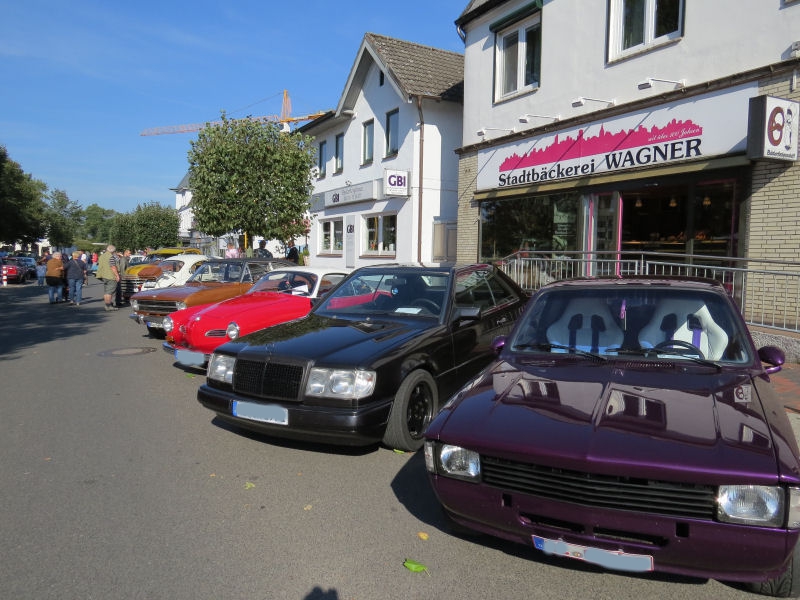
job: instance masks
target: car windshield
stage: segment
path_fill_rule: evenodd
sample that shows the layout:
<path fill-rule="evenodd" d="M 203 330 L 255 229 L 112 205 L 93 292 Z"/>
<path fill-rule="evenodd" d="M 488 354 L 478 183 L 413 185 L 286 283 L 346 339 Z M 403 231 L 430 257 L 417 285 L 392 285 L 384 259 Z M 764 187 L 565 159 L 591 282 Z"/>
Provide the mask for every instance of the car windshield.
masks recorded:
<path fill-rule="evenodd" d="M 167 273 L 172 273 L 180 271 L 184 265 L 184 261 L 170 260 L 164 260 L 158 265 L 162 272 Z"/>
<path fill-rule="evenodd" d="M 193 282 L 208 283 L 215 282 L 224 283 L 228 283 L 244 281 L 252 281 L 252 277 L 246 263 L 240 261 L 232 262 L 221 261 L 206 263 L 201 266 L 192 276 L 189 281 Z"/>
<path fill-rule="evenodd" d="M 641 358 L 645 360 L 688 359 L 736 363 L 748 362 L 752 357 L 752 345 L 746 333 L 744 323 L 734 304 L 719 294 L 697 289 L 675 288 L 664 286 L 633 286 L 620 285 L 605 287 L 565 287 L 542 292 L 528 309 L 507 346 L 511 351 L 527 354 L 566 353 L 607 357 Z"/>
<path fill-rule="evenodd" d="M 260 292 L 277 292 L 290 293 L 294 295 L 299 295 L 308 296 L 312 294 L 317 282 L 317 275 L 312 273 L 306 272 L 275 270 L 262 277 L 247 293 Z"/>
<path fill-rule="evenodd" d="M 317 314 L 350 316 L 359 315 L 366 316 L 388 314 L 438 318 L 446 304 L 446 294 L 450 287 L 450 272 L 415 270 L 392 270 L 368 269 L 351 275 L 343 283 L 330 293 L 316 311 Z"/>

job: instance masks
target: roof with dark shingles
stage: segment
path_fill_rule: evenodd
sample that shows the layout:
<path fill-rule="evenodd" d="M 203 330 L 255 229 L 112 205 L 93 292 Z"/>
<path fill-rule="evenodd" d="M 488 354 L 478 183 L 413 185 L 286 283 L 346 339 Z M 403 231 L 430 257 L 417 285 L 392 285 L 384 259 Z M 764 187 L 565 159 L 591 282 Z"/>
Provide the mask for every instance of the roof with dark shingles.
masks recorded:
<path fill-rule="evenodd" d="M 381 58 L 392 76 L 407 95 L 437 97 L 452 101 L 463 101 L 464 59 L 463 54 L 435 48 L 372 33 L 365 33 L 365 40 Z"/>

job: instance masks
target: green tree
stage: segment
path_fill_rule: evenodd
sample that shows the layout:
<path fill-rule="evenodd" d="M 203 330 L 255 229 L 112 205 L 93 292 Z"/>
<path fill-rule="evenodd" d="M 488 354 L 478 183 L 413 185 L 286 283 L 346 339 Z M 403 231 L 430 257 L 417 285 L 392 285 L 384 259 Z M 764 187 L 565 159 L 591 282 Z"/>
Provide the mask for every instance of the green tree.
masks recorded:
<path fill-rule="evenodd" d="M 138 206 L 133 214 L 133 220 L 136 237 L 136 244 L 124 247 L 136 248 L 174 246 L 178 244 L 179 239 L 178 235 L 179 231 L 180 219 L 176 209 L 153 202 Z"/>
<path fill-rule="evenodd" d="M 113 216 L 117 213 L 112 209 L 105 209 L 96 204 L 92 204 L 84 209 L 84 220 L 80 235 L 87 239 L 97 242 L 107 242 L 110 238 L 109 232 Z"/>
<path fill-rule="evenodd" d="M 311 171 L 315 161 L 315 149 L 311 138 L 298 133 L 283 133 L 277 124 L 260 122 L 250 119 L 233 120 L 227 118 L 223 111 L 220 123 L 208 125 L 200 131 L 189 152 L 189 179 L 192 192 L 192 208 L 197 228 L 206 234 L 220 236 L 232 233 L 246 233 L 251 240 L 254 235 L 285 241 L 303 235 L 306 228 L 303 221 L 310 205 L 310 197 L 313 189 Z"/>
<path fill-rule="evenodd" d="M 45 211 L 45 218 L 48 240 L 54 247 L 68 247 L 72 245 L 83 220 L 83 210 L 77 202 L 70 200 L 66 192 L 62 190 L 54 190 L 50 195 L 50 201 Z"/>
<path fill-rule="evenodd" d="M 178 242 L 179 217 L 175 209 L 163 206 L 153 202 L 137 206 L 136 210 L 130 213 L 117 214 L 112 217 L 109 232 L 109 240 L 118 248 L 142 249 L 146 247 L 154 247 L 175 246 Z"/>
<path fill-rule="evenodd" d="M 129 248 L 133 250 L 138 248 L 136 231 L 133 213 L 116 213 L 110 220 L 108 239 L 106 241 L 113 244 L 119 248 Z"/>
<path fill-rule="evenodd" d="M 10 243 L 19 242 L 25 244 L 32 243 L 45 236 L 44 214 L 46 207 L 44 199 L 47 189 L 46 184 L 23 172 L 19 164 L 9 158 L 6 147 L 0 146 L 0 216 L 0 241 Z"/>

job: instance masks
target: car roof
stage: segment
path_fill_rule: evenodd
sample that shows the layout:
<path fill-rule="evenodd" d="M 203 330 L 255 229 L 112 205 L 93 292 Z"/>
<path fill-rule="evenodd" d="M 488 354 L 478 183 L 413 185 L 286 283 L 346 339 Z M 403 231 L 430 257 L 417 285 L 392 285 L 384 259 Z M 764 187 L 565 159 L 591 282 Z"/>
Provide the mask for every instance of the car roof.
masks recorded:
<path fill-rule="evenodd" d="M 556 281 L 543 286 L 540 291 L 558 288 L 570 288 L 575 287 L 584 289 L 588 287 L 647 286 L 652 287 L 664 287 L 690 289 L 702 289 L 728 294 L 721 282 L 708 278 L 655 275 L 637 275 L 633 276 L 616 277 L 576 278 Z"/>
<path fill-rule="evenodd" d="M 305 272 L 320 275 L 331 273 L 349 273 L 351 269 L 336 267 L 318 267 L 295 265 L 297 264 L 291 262 L 292 266 L 280 266 L 275 270 L 266 275 L 272 275 L 275 271 L 298 272 Z"/>

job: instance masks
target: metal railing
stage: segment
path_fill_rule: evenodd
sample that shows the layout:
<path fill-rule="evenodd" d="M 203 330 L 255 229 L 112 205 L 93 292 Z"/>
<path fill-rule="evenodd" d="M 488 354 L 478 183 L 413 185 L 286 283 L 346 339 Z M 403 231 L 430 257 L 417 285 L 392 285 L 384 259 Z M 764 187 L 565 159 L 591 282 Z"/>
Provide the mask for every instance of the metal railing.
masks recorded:
<path fill-rule="evenodd" d="M 800 332 L 800 263 L 760 259 L 649 252 L 562 252 L 520 251 L 496 262 L 500 268 L 531 293 L 551 281 L 580 277 L 590 277 L 644 275 L 659 275 L 708 278 L 720 281 L 738 305 L 748 324 L 784 331 Z"/>

